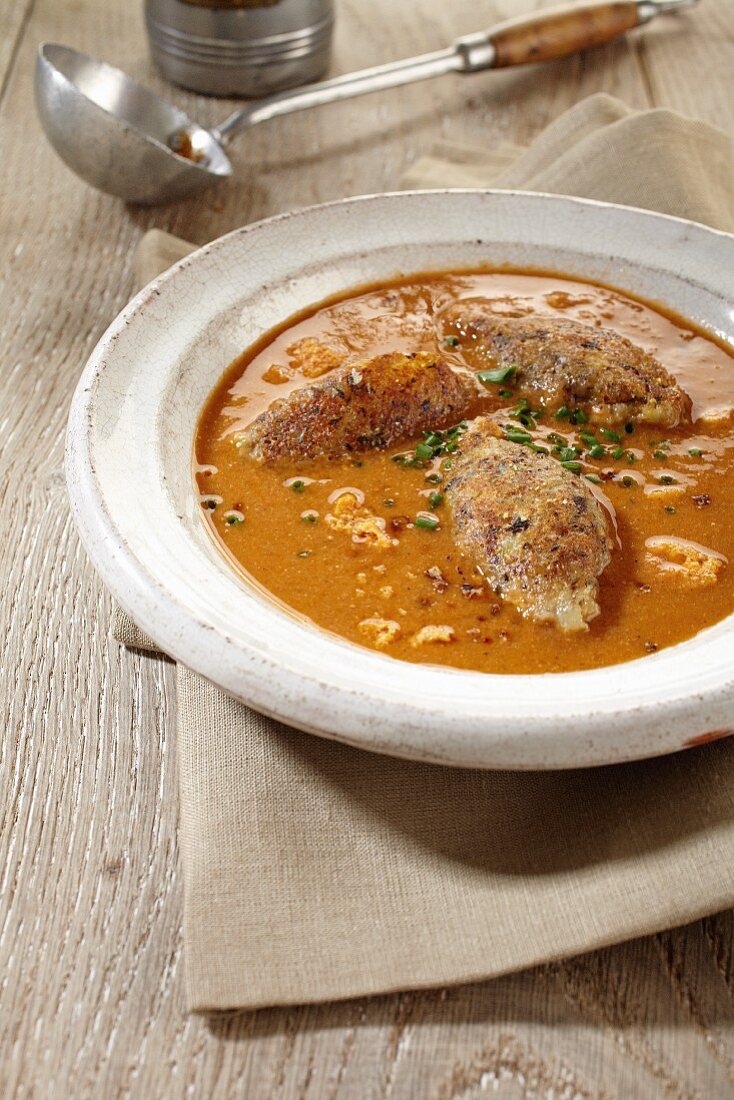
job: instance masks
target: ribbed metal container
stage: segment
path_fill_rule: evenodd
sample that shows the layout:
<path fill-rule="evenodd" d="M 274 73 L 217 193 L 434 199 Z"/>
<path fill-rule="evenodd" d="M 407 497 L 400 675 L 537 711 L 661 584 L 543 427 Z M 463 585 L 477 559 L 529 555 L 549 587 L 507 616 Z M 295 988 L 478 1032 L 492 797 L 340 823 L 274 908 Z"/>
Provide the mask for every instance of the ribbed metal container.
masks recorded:
<path fill-rule="evenodd" d="M 202 93 L 226 96 L 258 97 L 318 79 L 328 67 L 334 18 L 333 0 L 239 0 L 219 0 L 219 6 L 214 6 L 215 0 L 145 0 L 145 15 L 152 56 L 159 70 L 171 82 Z"/>

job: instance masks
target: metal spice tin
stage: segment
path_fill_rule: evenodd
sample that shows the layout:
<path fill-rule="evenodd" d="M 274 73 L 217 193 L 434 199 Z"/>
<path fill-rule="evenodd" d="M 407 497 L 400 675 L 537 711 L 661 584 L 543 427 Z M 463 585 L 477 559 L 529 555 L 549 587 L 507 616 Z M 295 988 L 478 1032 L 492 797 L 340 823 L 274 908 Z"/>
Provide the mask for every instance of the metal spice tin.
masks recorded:
<path fill-rule="evenodd" d="M 145 16 L 152 56 L 159 70 L 171 82 L 202 93 L 226 96 L 258 97 L 318 79 L 328 66 L 334 18 L 334 0 L 145 0 Z"/>

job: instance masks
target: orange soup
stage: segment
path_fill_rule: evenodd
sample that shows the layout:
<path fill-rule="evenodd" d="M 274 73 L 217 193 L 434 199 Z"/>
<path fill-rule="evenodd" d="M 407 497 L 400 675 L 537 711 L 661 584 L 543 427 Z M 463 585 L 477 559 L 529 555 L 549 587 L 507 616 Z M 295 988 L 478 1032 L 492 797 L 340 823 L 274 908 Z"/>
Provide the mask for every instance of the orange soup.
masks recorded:
<path fill-rule="evenodd" d="M 593 668 L 638 658 L 683 640 L 729 615 L 734 605 L 734 362 L 729 351 L 686 321 L 610 288 L 543 273 L 480 271 L 421 274 L 354 290 L 279 324 L 229 366 L 202 412 L 195 442 L 195 477 L 205 523 L 233 566 L 293 613 L 351 641 L 399 659 L 498 673 L 552 672 Z M 463 426 L 441 433 L 440 453 L 422 446 L 424 435 L 338 458 L 286 459 L 268 465 L 243 454 L 239 434 L 270 405 L 336 370 L 388 352 L 429 352 L 463 372 L 468 369 L 460 340 L 441 319 L 447 308 L 462 298 L 487 298 L 496 313 L 563 317 L 616 332 L 654 355 L 692 399 L 692 423 L 672 429 L 634 421 L 605 427 L 561 410 L 550 412 L 519 397 L 511 380 L 488 386 L 465 416 L 487 415 L 508 438 L 550 454 L 586 483 L 605 507 L 613 545 L 611 561 L 599 577 L 599 613 L 584 630 L 565 634 L 551 623 L 532 621 L 498 596 L 474 563 L 458 547 L 443 491 Z"/>

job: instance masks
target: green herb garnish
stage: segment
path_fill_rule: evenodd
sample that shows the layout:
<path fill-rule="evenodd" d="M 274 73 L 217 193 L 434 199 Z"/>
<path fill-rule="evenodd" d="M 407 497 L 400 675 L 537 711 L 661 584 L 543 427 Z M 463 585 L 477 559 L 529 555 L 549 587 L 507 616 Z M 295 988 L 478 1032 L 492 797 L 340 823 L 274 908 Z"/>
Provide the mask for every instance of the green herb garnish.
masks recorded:
<path fill-rule="evenodd" d="M 574 473 L 579 473 L 582 468 L 582 464 L 577 461 L 562 461 L 561 464 L 564 468 Z"/>
<path fill-rule="evenodd" d="M 412 454 L 405 454 L 393 456 L 393 461 L 400 465 L 408 467 L 422 467 L 428 462 L 442 455 L 455 453 L 458 449 L 459 439 L 468 427 L 468 421 L 462 419 L 460 423 L 444 431 L 425 431 L 423 440 L 417 444 Z"/>
<path fill-rule="evenodd" d="M 504 383 L 516 373 L 516 366 L 509 366 L 492 370 L 478 371 L 476 376 L 481 383 L 487 385 Z"/>
<path fill-rule="evenodd" d="M 669 475 L 663 475 L 659 477 L 659 482 L 664 485 L 670 485 L 677 484 L 677 480 L 673 477 Z"/>
<path fill-rule="evenodd" d="M 300 493 L 304 491 L 306 486 L 304 481 L 300 480 L 296 480 L 291 483 L 290 489 L 291 488 L 293 492 Z"/>
<path fill-rule="evenodd" d="M 619 443 L 621 442 L 621 437 L 619 433 L 613 430 L 602 427 L 600 427 L 599 432 L 603 437 L 612 442 Z"/>
<path fill-rule="evenodd" d="M 688 454 L 694 457 L 701 457 L 703 453 L 701 449 L 695 448 L 690 448 Z"/>
<path fill-rule="evenodd" d="M 591 447 L 588 452 L 589 457 L 594 459 L 604 457 L 606 454 L 606 450 L 604 446 L 598 443 L 597 443 Z"/>
<path fill-rule="evenodd" d="M 571 412 L 567 406 L 563 405 L 564 406 L 559 407 L 554 414 L 554 419 L 565 420 L 570 418 Z"/>
<path fill-rule="evenodd" d="M 445 338 L 444 341 L 444 346 L 447 348 L 456 348 L 459 344 L 459 340 L 457 336 L 453 335 Z"/>
<path fill-rule="evenodd" d="M 439 525 L 439 518 L 428 513 L 419 513 L 415 520 L 415 525 L 416 527 L 428 530 L 435 530 Z"/>
<path fill-rule="evenodd" d="M 434 491 L 429 494 L 428 500 L 431 508 L 436 508 L 442 503 L 443 499 L 443 495 L 439 492 Z"/>

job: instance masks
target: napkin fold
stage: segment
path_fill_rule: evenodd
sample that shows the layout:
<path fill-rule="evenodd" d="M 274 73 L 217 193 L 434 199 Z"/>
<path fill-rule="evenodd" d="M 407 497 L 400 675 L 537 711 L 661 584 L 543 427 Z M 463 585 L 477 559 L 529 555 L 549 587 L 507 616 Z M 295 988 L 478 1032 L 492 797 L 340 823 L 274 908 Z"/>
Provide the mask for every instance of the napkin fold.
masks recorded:
<path fill-rule="evenodd" d="M 255 713 L 179 664 L 177 738 L 180 780 L 180 839 L 184 884 L 184 930 L 187 1000 L 192 1012 L 300 1003 L 482 979 L 679 924 L 734 905 L 734 739 L 648 762 L 558 773 L 477 772 L 394 760 L 304 734 Z M 414 165 L 402 182 L 409 187 L 498 186 L 575 194 L 657 209 L 734 231 L 734 153 L 724 133 L 666 110 L 635 112 L 607 96 L 597 94 L 566 112 L 526 149 L 505 146 L 491 151 L 443 144 Z M 144 236 L 135 259 L 141 285 L 193 247 L 157 230 Z M 117 608 L 113 634 L 125 645 L 153 649 L 154 644 Z"/>

